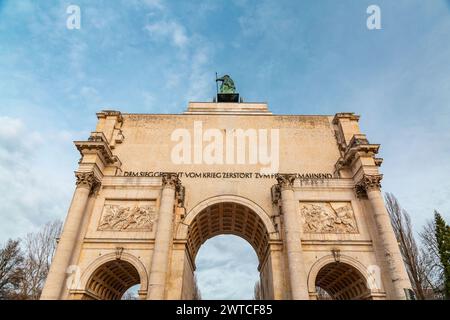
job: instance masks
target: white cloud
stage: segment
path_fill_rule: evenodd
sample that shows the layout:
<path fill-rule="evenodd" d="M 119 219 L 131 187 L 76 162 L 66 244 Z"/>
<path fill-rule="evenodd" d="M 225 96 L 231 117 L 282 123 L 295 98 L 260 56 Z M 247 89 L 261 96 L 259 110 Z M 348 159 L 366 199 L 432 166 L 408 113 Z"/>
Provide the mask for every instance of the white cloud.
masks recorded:
<path fill-rule="evenodd" d="M 2 197 L 0 204 L 0 242 L 6 241 L 7 238 L 16 238 L 33 231 L 48 221 L 57 218 L 64 219 L 70 196 L 72 179 L 64 174 L 58 174 L 61 168 L 67 169 L 70 176 L 70 169 L 64 167 L 65 159 L 63 152 L 68 143 L 62 140 L 54 139 L 55 135 L 45 136 L 39 132 L 29 130 L 21 119 L 9 117 L 0 117 L 0 193 Z M 57 149 L 59 155 L 57 159 L 51 156 Z M 58 165 L 60 169 L 54 170 Z"/>
<path fill-rule="evenodd" d="M 8 117 L 0 116 L 0 138 L 4 139 L 7 138 L 11 138 L 17 135 L 23 128 L 24 127 L 22 121 L 19 119 L 12 118 Z"/>
<path fill-rule="evenodd" d="M 213 85 L 213 75 L 211 69 L 211 63 L 214 52 L 214 48 L 212 44 L 205 39 L 202 35 L 194 32 L 189 33 L 185 25 L 181 24 L 171 10 L 161 4 L 160 20 L 152 21 L 144 26 L 144 30 L 148 32 L 152 40 L 157 41 L 167 41 L 178 49 L 173 55 L 172 60 L 171 67 L 165 71 L 166 88 L 172 90 L 176 90 L 182 94 L 182 100 L 189 101 L 204 99 L 206 94 Z M 213 10 L 211 6 L 206 6 L 204 10 Z M 149 101 L 144 95 L 145 105 Z"/>
<path fill-rule="evenodd" d="M 131 5 L 135 7 L 143 7 L 147 9 L 153 9 L 160 10 L 160 11 L 165 9 L 165 5 L 163 0 L 123 0 L 122 2 L 126 5 Z"/>
<path fill-rule="evenodd" d="M 164 9 L 163 1 L 159 0 L 143 0 L 143 2 L 147 7 L 151 8 L 155 8 L 160 10 Z"/>
<path fill-rule="evenodd" d="M 172 43 L 174 45 L 180 48 L 184 48 L 189 42 L 185 29 L 182 25 L 175 21 L 167 20 L 163 20 L 153 23 L 149 24 L 145 26 L 145 30 L 147 30 L 152 38 L 157 39 L 169 39 Z"/>
<path fill-rule="evenodd" d="M 248 242 L 236 236 L 226 235 L 214 237 L 202 245 L 196 259 L 196 274 L 199 288 L 203 299 L 252 299 L 254 285 L 259 280 L 258 263 L 258 259 L 254 250 Z"/>

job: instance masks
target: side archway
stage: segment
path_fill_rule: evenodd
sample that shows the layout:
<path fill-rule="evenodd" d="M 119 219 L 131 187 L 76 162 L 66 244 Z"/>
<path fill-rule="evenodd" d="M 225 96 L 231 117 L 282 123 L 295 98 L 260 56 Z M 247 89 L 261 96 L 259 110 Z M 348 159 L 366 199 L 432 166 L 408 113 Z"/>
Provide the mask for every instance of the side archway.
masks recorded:
<path fill-rule="evenodd" d="M 147 291 L 148 283 L 148 276 L 144 264 L 136 257 L 128 253 L 122 253 L 119 259 L 115 253 L 110 253 L 98 258 L 85 269 L 80 281 L 84 299 L 115 300 L 121 299 L 126 290 L 135 285 L 140 284 L 140 288 L 139 292 L 140 296 L 145 296 Z"/>
<path fill-rule="evenodd" d="M 317 289 L 326 292 L 327 298 L 335 300 L 365 300 L 372 299 L 372 292 L 368 285 L 369 275 L 366 268 L 358 261 L 348 256 L 341 256 L 339 261 L 335 261 L 334 256 L 330 255 L 318 260 L 313 266 L 308 276 L 308 285 L 309 293 L 313 295 L 317 295 Z"/>

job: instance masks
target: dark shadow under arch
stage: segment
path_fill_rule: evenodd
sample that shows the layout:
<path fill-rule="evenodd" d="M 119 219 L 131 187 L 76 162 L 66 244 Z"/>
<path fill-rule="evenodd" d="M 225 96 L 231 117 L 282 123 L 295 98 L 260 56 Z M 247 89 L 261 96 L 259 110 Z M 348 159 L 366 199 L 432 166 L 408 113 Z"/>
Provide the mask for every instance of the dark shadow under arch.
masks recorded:
<path fill-rule="evenodd" d="M 106 300 L 120 300 L 125 292 L 131 287 L 140 283 L 141 282 L 139 273 L 135 267 L 129 262 L 121 260 L 113 260 L 103 264 L 94 271 L 87 283 L 87 290 L 88 294 L 91 299 Z"/>
<path fill-rule="evenodd" d="M 349 300 L 367 300 L 371 299 L 371 293 L 367 285 L 367 281 L 360 271 L 354 267 L 346 263 L 340 262 L 334 262 L 326 265 L 321 268 L 316 277 L 315 284 L 318 294 L 318 299 Z"/>
<path fill-rule="evenodd" d="M 208 206 L 196 215 L 189 228 L 188 235 L 188 247 L 191 255 L 194 261 L 197 253 L 203 243 L 214 236 L 228 234 L 239 236 L 249 242 L 256 252 L 261 265 L 268 250 L 269 236 L 264 223 L 260 217 L 251 209 L 241 204 L 232 202 L 221 202 Z"/>

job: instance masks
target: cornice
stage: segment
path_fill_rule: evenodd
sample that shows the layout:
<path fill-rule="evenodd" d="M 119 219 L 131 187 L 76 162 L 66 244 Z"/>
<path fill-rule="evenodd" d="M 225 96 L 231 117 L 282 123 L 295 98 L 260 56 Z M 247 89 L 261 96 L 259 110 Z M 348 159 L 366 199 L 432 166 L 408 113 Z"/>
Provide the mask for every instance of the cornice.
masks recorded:
<path fill-rule="evenodd" d="M 114 165 L 120 167 L 122 163 L 117 156 L 113 154 L 104 134 L 101 132 L 92 132 L 90 137 L 89 137 L 88 141 L 74 141 L 75 146 L 82 156 L 89 152 L 96 151 L 101 157 L 105 165 Z"/>
<path fill-rule="evenodd" d="M 354 161 L 360 156 L 365 156 L 374 157 L 378 153 L 380 146 L 379 144 L 363 144 L 361 141 L 355 140 L 354 141 L 352 137 L 353 144 L 348 146 L 343 156 L 339 158 L 335 165 L 337 172 L 340 170 L 351 166 Z M 375 163 L 381 165 L 382 159 Z"/>
<path fill-rule="evenodd" d="M 359 115 L 355 115 L 354 113 L 350 112 L 344 112 L 342 113 L 336 113 L 332 121 L 332 123 L 336 125 L 338 124 L 340 119 L 347 119 L 353 121 L 359 121 L 360 117 Z"/>
<path fill-rule="evenodd" d="M 103 110 L 100 112 L 96 113 L 98 119 L 104 119 L 109 116 L 113 116 L 117 117 L 117 121 L 120 123 L 124 122 L 123 121 L 123 117 L 121 112 L 120 111 L 112 110 Z"/>

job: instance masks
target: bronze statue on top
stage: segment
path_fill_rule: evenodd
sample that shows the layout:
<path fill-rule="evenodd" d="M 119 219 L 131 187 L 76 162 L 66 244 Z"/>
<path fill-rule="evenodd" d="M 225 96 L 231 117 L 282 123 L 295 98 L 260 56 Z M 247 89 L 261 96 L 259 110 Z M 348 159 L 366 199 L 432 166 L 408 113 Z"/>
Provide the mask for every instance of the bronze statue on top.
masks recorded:
<path fill-rule="evenodd" d="M 216 79 L 216 82 L 222 82 L 222 83 L 220 87 L 219 93 L 226 93 L 224 94 L 236 93 L 236 88 L 234 84 L 234 82 L 229 75 L 224 75 L 223 77 Z"/>
<path fill-rule="evenodd" d="M 241 101 L 243 99 L 239 99 L 239 95 L 236 91 L 236 88 L 234 82 L 230 76 L 228 75 L 224 75 L 223 77 L 219 78 L 217 76 L 217 72 L 216 75 L 216 83 L 221 82 L 220 90 L 218 86 L 217 89 L 217 102 L 228 102 L 237 103 Z"/>

